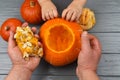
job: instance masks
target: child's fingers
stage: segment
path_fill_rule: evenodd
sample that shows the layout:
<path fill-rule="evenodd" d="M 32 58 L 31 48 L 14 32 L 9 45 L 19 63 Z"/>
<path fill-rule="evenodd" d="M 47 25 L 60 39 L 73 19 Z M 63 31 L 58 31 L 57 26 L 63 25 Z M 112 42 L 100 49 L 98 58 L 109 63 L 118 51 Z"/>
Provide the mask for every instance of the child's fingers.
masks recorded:
<path fill-rule="evenodd" d="M 58 17 L 58 14 L 57 9 L 53 9 L 52 12 L 53 10 L 54 17 Z"/>
<path fill-rule="evenodd" d="M 49 11 L 50 20 L 51 19 L 55 18 L 54 17 L 53 11 Z"/>
<path fill-rule="evenodd" d="M 77 13 L 74 11 L 71 17 L 70 21 L 75 21 Z"/>
<path fill-rule="evenodd" d="M 74 11 L 73 10 L 69 10 L 66 15 L 66 20 L 70 21 L 68 20 L 70 20 L 72 15 L 73 15 Z"/>
<path fill-rule="evenodd" d="M 77 13 L 77 16 L 76 21 L 78 21 L 82 13 L 80 11 L 78 15 Z"/>
<path fill-rule="evenodd" d="M 45 20 L 45 15 L 43 11 L 42 12 L 42 18 L 44 22 Z"/>
<path fill-rule="evenodd" d="M 49 20 L 50 19 L 49 12 L 46 12 L 45 16 L 45 20 Z"/>
<path fill-rule="evenodd" d="M 64 11 L 62 13 L 62 18 L 65 18 L 68 11 L 68 9 L 64 9 Z"/>
<path fill-rule="evenodd" d="M 80 15 L 77 15 L 76 19 L 75 19 L 77 23 L 79 21 Z"/>

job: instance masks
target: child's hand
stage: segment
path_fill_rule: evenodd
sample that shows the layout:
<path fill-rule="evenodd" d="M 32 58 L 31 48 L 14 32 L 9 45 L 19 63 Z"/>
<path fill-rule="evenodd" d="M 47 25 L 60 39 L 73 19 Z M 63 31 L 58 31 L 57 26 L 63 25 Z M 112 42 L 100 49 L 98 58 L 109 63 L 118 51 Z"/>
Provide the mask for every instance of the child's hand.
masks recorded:
<path fill-rule="evenodd" d="M 86 70 L 96 72 L 97 66 L 99 62 L 101 54 L 101 48 L 100 44 L 98 40 L 95 36 L 88 34 L 87 32 L 83 32 L 82 36 L 81 37 L 82 44 L 81 47 L 81 51 L 78 57 L 78 65 L 76 70 L 78 77 L 80 73 L 86 71 Z"/>
<path fill-rule="evenodd" d="M 82 4 L 80 0 L 73 0 L 73 1 L 67 8 L 63 10 L 62 14 L 62 18 L 64 18 L 69 21 L 78 21 L 79 18 L 82 12 L 83 2 Z"/>
<path fill-rule="evenodd" d="M 38 65 L 39 65 L 40 59 L 41 58 L 34 57 L 30 57 L 30 60 L 28 61 L 23 59 L 22 54 L 20 50 L 16 44 L 14 39 L 14 35 L 11 31 L 8 43 L 8 53 L 12 62 L 14 68 L 15 67 L 19 67 L 29 70 L 31 72 L 33 72 Z M 33 26 L 32 31 L 35 33 L 37 29 L 34 27 Z M 24 22 L 23 26 L 27 26 L 29 24 L 25 23 Z M 38 35 L 34 35 L 37 37 L 38 39 Z M 39 42 L 38 44 L 40 44 Z"/>
<path fill-rule="evenodd" d="M 58 15 L 58 14 L 56 6 L 50 1 L 52 0 L 38 0 L 40 4 L 42 11 L 42 18 L 44 21 L 52 19 L 59 16 Z"/>

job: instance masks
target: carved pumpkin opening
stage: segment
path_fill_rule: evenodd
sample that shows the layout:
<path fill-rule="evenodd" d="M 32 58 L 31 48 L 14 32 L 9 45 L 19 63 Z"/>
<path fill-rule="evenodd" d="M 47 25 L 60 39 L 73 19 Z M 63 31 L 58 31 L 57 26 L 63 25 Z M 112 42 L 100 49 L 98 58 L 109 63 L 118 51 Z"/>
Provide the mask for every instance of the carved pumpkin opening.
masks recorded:
<path fill-rule="evenodd" d="M 58 53 L 62 51 L 66 51 L 67 50 L 71 47 L 74 41 L 73 37 L 74 37 L 72 33 L 73 33 L 69 28 L 63 25 L 58 25 L 60 26 L 57 25 L 53 27 L 49 30 L 48 34 L 49 32 L 47 42 L 48 46 L 50 46 L 50 48 Z"/>

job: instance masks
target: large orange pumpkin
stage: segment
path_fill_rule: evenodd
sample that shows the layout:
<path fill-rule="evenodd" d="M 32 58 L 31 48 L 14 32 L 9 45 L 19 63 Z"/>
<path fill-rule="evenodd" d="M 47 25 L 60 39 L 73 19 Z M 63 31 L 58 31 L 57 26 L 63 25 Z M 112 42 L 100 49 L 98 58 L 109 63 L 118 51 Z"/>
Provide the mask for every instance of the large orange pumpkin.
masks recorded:
<path fill-rule="evenodd" d="M 14 32 L 15 33 L 17 27 L 22 25 L 22 22 L 18 19 L 14 18 L 10 18 L 8 19 L 2 24 L 0 32 L 2 38 L 6 41 L 8 41 L 8 39 L 10 35 L 10 31 Z"/>
<path fill-rule="evenodd" d="M 65 20 L 60 18 L 57 18 L 55 19 L 47 21 L 45 24 L 43 24 L 40 30 L 40 37 L 43 44 L 44 54 L 44 59 L 49 63 L 55 66 L 63 66 L 71 63 L 76 60 L 80 51 L 81 45 L 81 39 L 80 37 L 83 30 L 82 30 L 81 26 L 74 22 L 69 22 Z"/>
<path fill-rule="evenodd" d="M 32 24 L 39 24 L 42 19 L 41 16 L 41 8 L 37 0 L 25 0 L 21 7 L 21 15 L 25 21 L 26 21 Z"/>

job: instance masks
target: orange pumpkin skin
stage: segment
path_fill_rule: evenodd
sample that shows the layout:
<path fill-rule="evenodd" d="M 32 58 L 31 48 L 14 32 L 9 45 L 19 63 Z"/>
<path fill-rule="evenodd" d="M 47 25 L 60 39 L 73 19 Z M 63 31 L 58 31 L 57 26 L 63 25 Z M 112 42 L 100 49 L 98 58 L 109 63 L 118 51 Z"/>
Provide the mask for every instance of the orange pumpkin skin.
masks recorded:
<path fill-rule="evenodd" d="M 47 21 L 45 24 L 44 23 L 40 30 L 40 37 L 43 44 L 44 54 L 44 58 L 46 61 L 54 66 L 63 66 L 71 63 L 75 61 L 77 58 L 81 48 L 81 40 L 80 36 L 83 30 L 82 29 L 78 24 L 73 22 L 69 22 L 63 19 L 57 18 L 55 19 Z M 52 50 L 47 46 L 46 41 L 46 36 L 47 38 L 46 34 L 50 33 L 48 32 L 47 32 L 50 27 L 57 26 L 61 26 L 59 25 L 65 26 L 63 25 L 67 26 L 65 27 L 67 31 L 67 28 L 71 30 L 74 37 L 74 41 L 72 45 L 69 50 L 57 52 L 56 50 L 56 52 Z M 59 36 L 59 34 L 61 34 L 65 31 L 61 32 L 58 34 L 54 34 L 52 34 L 57 36 L 55 37 Z M 61 42 L 60 44 L 62 44 Z M 66 44 L 65 42 L 64 44 Z M 49 42 L 49 39 L 48 40 Z"/>
<path fill-rule="evenodd" d="M 41 16 L 41 8 L 37 0 L 25 0 L 21 7 L 21 15 L 23 19 L 29 23 L 34 24 L 39 24 L 42 19 Z"/>
<path fill-rule="evenodd" d="M 18 19 L 14 18 L 10 18 L 8 19 L 2 24 L 1 28 L 0 32 L 1 31 L 0 33 L 2 38 L 6 41 L 8 41 L 8 39 L 10 35 L 10 31 L 14 32 L 15 33 L 17 27 L 22 25 L 22 22 Z"/>

